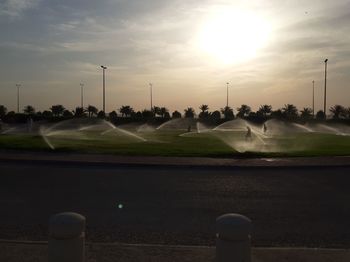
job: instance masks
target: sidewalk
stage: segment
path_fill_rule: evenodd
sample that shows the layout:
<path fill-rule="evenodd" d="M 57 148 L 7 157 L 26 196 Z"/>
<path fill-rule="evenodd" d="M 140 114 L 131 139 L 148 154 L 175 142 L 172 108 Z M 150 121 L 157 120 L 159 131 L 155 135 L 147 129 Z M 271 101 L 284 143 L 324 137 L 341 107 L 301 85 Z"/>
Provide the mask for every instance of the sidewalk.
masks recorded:
<path fill-rule="evenodd" d="M 275 158 L 238 159 L 220 158 L 186 157 L 132 156 L 107 155 L 95 154 L 58 153 L 29 152 L 7 151 L 0 151 L 0 161 L 5 162 L 11 161 L 12 162 L 45 163 L 87 164 L 98 165 L 103 165 L 152 166 L 176 166 L 221 167 L 312 167 L 316 166 L 323 167 L 350 166 L 350 156 L 318 157 Z"/>
<path fill-rule="evenodd" d="M 87 262 L 131 262 L 147 261 L 158 262 L 162 261 L 181 262 L 211 262 L 215 261 L 215 247 L 195 246 L 175 246 L 153 245 L 135 245 L 116 243 L 88 243 L 86 246 L 87 258 Z M 273 261 L 284 262 L 298 261 L 299 262 L 346 262 L 350 261 L 350 250 L 338 249 L 322 249 L 300 248 L 252 248 L 252 262 L 269 262 Z M 30 242 L 0 241 L 0 260 L 10 262 L 42 262 L 47 261 L 47 242 Z"/>

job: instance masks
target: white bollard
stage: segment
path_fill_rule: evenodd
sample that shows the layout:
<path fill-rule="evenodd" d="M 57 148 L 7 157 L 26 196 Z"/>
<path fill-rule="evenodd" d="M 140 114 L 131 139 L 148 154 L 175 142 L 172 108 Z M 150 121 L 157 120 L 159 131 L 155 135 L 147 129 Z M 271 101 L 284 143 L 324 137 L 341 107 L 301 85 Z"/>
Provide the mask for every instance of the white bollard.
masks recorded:
<path fill-rule="evenodd" d="M 251 262 L 251 247 L 250 242 L 251 238 L 252 224 L 250 219 L 242 215 L 236 214 L 226 214 L 217 218 L 216 221 L 217 238 L 216 241 L 216 262 Z"/>
<path fill-rule="evenodd" d="M 51 217 L 49 223 L 49 232 L 48 255 L 48 262 L 85 262 L 85 224 L 86 220 L 85 217 L 79 214 L 71 212 L 66 212 L 57 214 Z"/>

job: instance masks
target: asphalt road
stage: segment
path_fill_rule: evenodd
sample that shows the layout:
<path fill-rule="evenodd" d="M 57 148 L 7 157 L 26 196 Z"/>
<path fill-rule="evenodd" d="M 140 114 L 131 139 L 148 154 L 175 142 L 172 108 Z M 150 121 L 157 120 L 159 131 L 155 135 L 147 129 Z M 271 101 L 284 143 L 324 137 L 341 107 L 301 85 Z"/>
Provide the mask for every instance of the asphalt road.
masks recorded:
<path fill-rule="evenodd" d="M 87 239 L 94 241 L 112 241 L 132 243 L 149 243 L 195 245 L 211 245 L 215 243 L 215 220 L 218 215 L 231 212 L 243 214 L 251 218 L 254 224 L 253 245 L 262 246 L 350 247 L 350 167 L 272 167 L 236 168 L 194 167 L 118 166 L 84 165 L 34 164 L 8 163 L 0 162 L 0 239 L 47 240 L 47 225 L 50 215 L 65 211 L 74 211 L 87 216 Z"/>

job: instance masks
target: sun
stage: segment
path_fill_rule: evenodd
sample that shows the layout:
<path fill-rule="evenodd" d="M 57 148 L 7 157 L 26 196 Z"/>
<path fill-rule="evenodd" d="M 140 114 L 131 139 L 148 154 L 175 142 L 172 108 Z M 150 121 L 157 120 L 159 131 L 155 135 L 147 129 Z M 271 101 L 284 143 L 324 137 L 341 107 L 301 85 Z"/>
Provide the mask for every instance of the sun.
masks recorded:
<path fill-rule="evenodd" d="M 253 58 L 257 55 L 258 50 L 265 46 L 268 41 L 270 33 L 270 28 L 268 22 L 262 18 L 249 12 L 243 11 L 224 11 L 226 12 L 221 12 L 209 18 L 202 24 L 198 38 L 198 43 L 201 50 L 223 63 L 228 64 L 243 62 Z"/>

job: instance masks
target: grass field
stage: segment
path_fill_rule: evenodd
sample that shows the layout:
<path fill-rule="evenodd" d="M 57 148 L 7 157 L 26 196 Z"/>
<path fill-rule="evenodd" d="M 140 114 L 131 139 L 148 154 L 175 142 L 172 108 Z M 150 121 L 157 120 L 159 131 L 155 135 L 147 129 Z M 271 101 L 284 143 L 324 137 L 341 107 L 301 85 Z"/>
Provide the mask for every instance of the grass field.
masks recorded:
<path fill-rule="evenodd" d="M 107 132 L 101 135 L 101 131 L 66 131 L 46 136 L 46 140 L 41 135 L 13 134 L 0 135 L 0 149 L 30 150 L 37 151 L 79 152 L 92 153 L 103 153 L 123 155 L 168 156 L 192 156 L 215 157 L 265 157 L 308 156 L 350 155 L 350 136 L 346 136 L 316 133 L 297 133 L 293 135 L 257 137 L 253 135 L 252 141 L 245 141 L 245 132 L 228 132 L 216 131 L 201 133 L 186 133 L 180 131 L 158 131 L 134 133 L 136 136 L 117 131 Z"/>

